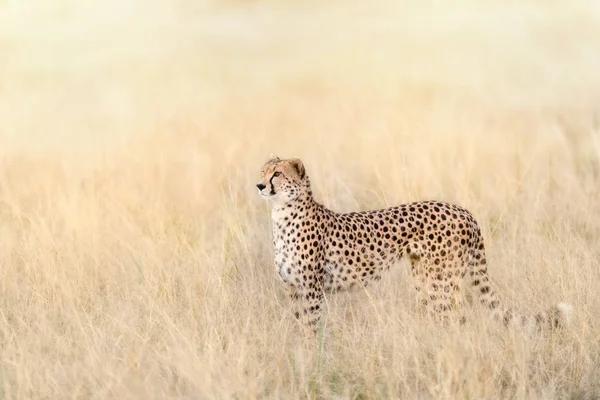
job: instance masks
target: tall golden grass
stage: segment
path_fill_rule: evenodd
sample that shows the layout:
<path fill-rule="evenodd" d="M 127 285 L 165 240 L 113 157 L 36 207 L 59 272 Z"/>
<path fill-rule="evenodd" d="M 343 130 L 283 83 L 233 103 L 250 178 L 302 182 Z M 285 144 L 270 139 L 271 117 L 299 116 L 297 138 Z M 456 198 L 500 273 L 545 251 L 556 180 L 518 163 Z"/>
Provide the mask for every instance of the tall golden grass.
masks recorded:
<path fill-rule="evenodd" d="M 592 399 L 600 397 L 600 9 L 594 1 L 384 1 L 309 2 L 81 1 L 1 1 L 0 9 L 0 399 L 126 398 L 326 398 L 349 399 L 410 398 L 497 398 Z M 410 278 L 403 263 L 368 291 L 328 297 L 323 333 L 315 347 L 303 344 L 273 267 L 268 207 L 255 192 L 260 167 L 272 151 L 281 157 L 298 156 L 304 160 L 318 200 L 338 211 L 378 208 L 415 200 L 440 199 L 468 207 L 480 222 L 485 237 L 491 278 L 503 301 L 521 312 L 536 312 L 564 299 L 575 306 L 575 319 L 569 331 L 559 334 L 529 336 L 497 326 L 475 312 L 465 326 L 445 328 L 417 317 Z"/>

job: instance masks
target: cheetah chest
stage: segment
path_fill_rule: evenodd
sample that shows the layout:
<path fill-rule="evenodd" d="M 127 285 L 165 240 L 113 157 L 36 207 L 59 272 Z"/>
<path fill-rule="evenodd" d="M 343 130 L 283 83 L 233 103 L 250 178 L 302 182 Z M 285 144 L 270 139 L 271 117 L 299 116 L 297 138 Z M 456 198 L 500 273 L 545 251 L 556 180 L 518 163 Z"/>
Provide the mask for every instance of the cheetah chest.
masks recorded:
<path fill-rule="evenodd" d="M 299 254 L 300 250 L 295 237 L 289 235 L 285 235 L 285 231 L 281 232 L 274 232 L 274 239 L 273 241 L 275 253 L 275 270 L 279 277 L 285 282 L 296 282 L 300 280 L 302 272 L 299 260 L 300 255 Z"/>
<path fill-rule="evenodd" d="M 311 273 L 315 270 L 318 257 L 316 253 L 317 242 L 320 238 L 314 228 L 313 220 L 300 210 L 290 209 L 285 209 L 280 211 L 273 211 L 273 232 L 273 244 L 275 255 L 275 266 L 276 272 L 283 281 L 291 283 L 295 285 L 301 285 L 306 282 L 307 274 Z M 313 228 L 310 232 L 308 227 L 312 224 Z"/>

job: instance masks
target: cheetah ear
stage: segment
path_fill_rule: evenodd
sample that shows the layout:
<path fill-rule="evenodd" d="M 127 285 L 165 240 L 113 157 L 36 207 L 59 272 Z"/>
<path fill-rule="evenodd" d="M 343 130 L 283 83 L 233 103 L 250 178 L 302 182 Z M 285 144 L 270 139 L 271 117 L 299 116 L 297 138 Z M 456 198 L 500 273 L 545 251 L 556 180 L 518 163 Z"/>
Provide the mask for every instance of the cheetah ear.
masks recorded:
<path fill-rule="evenodd" d="M 279 161 L 280 161 L 280 158 L 273 153 L 271 153 L 270 156 L 270 160 Z"/>
<path fill-rule="evenodd" d="M 291 159 L 290 160 L 290 164 L 295 168 L 301 180 L 305 177 L 305 168 L 302 162 L 299 158 L 293 158 Z"/>

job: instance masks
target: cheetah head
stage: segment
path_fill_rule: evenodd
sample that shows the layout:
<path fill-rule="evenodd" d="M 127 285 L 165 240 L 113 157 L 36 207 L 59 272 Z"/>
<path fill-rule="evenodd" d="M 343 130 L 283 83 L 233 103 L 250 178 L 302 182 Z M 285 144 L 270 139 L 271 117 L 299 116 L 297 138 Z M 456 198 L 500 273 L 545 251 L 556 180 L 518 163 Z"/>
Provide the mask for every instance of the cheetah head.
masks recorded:
<path fill-rule="evenodd" d="M 275 156 L 265 163 L 261 171 L 261 178 L 257 186 L 260 195 L 264 198 L 275 202 L 284 203 L 295 200 L 306 191 L 307 184 L 307 180 L 304 166 L 301 160 L 297 158 L 282 160 Z"/>

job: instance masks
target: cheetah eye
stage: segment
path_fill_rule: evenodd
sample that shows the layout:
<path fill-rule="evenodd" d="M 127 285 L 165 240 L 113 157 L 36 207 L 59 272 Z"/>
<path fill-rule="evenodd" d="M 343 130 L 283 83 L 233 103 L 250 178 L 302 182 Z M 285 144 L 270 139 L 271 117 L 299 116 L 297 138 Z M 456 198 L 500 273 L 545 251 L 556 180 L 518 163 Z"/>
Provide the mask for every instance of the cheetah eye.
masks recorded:
<path fill-rule="evenodd" d="M 281 174 L 282 173 L 278 171 L 274 173 L 273 176 L 276 177 L 280 176 Z"/>

